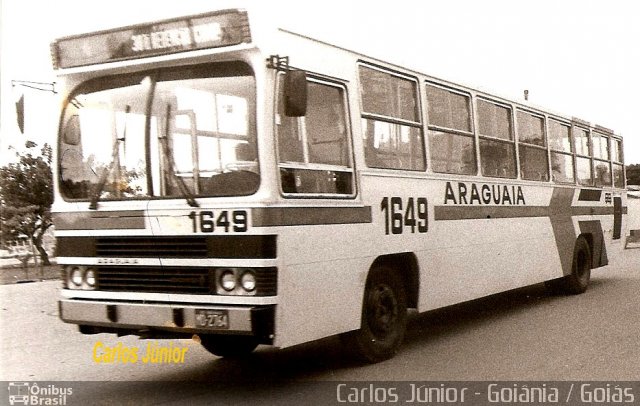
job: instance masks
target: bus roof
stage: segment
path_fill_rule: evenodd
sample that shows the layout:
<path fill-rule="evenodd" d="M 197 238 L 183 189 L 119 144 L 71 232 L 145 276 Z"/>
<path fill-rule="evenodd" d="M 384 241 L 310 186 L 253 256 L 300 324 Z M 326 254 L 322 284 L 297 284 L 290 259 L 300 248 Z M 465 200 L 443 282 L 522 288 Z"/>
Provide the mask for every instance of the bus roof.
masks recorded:
<path fill-rule="evenodd" d="M 577 117 L 571 116 L 536 104 L 526 100 L 522 101 L 517 101 L 509 97 L 485 89 L 481 86 L 475 85 L 463 84 L 438 77 L 423 72 L 419 69 L 414 67 L 401 66 L 389 61 L 383 60 L 378 57 L 371 56 L 315 38 L 284 28 L 279 28 L 278 31 L 286 35 L 290 35 L 345 52 L 364 62 L 371 63 L 405 74 L 416 76 L 421 76 L 430 82 L 455 89 L 476 94 L 483 97 L 507 104 L 513 104 L 520 108 L 531 111 L 548 115 L 554 118 L 559 118 L 571 123 L 592 128 L 597 131 L 622 138 L 615 134 L 613 130 Z"/>
<path fill-rule="evenodd" d="M 235 45 L 253 43 L 263 32 L 266 23 L 258 17 L 262 8 L 241 3 L 243 8 L 229 8 L 120 27 L 111 29 L 62 37 L 52 43 L 52 58 L 55 69 L 64 69 L 180 53 L 189 51 L 212 49 Z M 290 35 L 347 53 L 359 60 L 380 65 L 410 75 L 419 75 L 434 83 L 472 93 L 504 103 L 516 105 L 521 108 L 556 117 L 583 126 L 587 126 L 608 134 L 615 134 L 611 129 L 557 112 L 524 100 L 517 101 L 485 89 L 481 86 L 461 84 L 427 74 L 416 68 L 404 67 L 377 57 L 370 56 L 293 31 L 271 25 L 270 29 L 286 35 Z"/>

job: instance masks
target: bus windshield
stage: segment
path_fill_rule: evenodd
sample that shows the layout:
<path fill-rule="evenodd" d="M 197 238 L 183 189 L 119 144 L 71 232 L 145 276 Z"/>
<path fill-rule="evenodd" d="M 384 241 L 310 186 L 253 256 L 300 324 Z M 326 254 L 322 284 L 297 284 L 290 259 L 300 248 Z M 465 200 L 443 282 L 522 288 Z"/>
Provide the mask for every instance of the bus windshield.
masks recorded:
<path fill-rule="evenodd" d="M 201 65 L 92 79 L 77 87 L 66 101 L 59 143 L 59 179 L 62 195 L 68 199 L 99 201 L 160 197 L 223 196 L 249 195 L 257 190 L 260 180 L 257 159 L 255 120 L 255 81 L 250 67 L 240 62 Z"/>

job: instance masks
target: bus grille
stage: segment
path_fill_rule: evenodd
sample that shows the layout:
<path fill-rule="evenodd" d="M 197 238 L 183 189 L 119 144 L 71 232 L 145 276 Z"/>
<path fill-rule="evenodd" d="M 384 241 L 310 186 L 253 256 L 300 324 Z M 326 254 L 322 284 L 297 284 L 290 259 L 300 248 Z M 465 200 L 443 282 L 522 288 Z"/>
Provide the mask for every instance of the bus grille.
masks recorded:
<path fill-rule="evenodd" d="M 178 238 L 174 237 L 120 237 L 116 238 L 108 237 L 97 238 L 95 244 L 97 256 L 106 257 L 161 257 L 184 258 L 207 258 L 207 242 L 205 237 L 182 237 Z"/>
<path fill-rule="evenodd" d="M 207 294 L 212 295 L 216 294 L 215 268 L 158 267 L 129 267 L 106 266 L 97 268 L 97 290 L 108 291 L 144 292 L 186 294 Z M 277 268 L 255 268 L 256 280 L 255 296 L 272 296 L 277 294 Z"/>
<path fill-rule="evenodd" d="M 56 241 L 56 257 L 92 257 L 115 258 L 217 258 L 240 259 L 267 259 L 276 258 L 276 235 L 220 235 L 218 236 L 114 236 L 92 237 L 58 237 Z"/>

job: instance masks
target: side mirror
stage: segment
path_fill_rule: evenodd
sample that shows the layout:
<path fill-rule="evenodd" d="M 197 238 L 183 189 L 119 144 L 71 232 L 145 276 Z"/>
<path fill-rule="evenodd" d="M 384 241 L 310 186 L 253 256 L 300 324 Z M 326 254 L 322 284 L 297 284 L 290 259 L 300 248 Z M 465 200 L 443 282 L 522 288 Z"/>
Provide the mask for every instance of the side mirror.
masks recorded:
<path fill-rule="evenodd" d="M 17 123 L 21 133 L 24 133 L 24 95 L 22 95 L 16 103 L 16 113 Z"/>
<path fill-rule="evenodd" d="M 76 146 L 80 144 L 81 133 L 80 120 L 78 115 L 74 115 L 69 118 L 65 124 L 63 132 L 63 139 L 66 144 L 72 145 Z"/>
<path fill-rule="evenodd" d="M 285 74 L 284 83 L 284 99 L 285 115 L 289 117 L 301 117 L 306 115 L 307 105 L 307 79 L 305 71 L 289 71 Z"/>

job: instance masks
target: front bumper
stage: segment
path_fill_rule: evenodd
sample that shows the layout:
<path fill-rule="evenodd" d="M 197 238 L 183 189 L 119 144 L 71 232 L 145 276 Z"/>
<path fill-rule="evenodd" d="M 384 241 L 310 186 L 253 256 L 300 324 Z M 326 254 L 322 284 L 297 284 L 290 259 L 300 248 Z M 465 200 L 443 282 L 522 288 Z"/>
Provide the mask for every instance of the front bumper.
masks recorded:
<path fill-rule="evenodd" d="M 153 336 L 154 331 L 160 332 L 185 333 L 250 335 L 259 338 L 262 343 L 268 344 L 273 340 L 274 328 L 275 305 L 237 306 L 213 305 L 190 305 L 178 303 L 137 303 L 113 301 L 93 300 L 61 299 L 59 303 L 59 315 L 64 322 L 86 326 L 94 326 L 96 332 L 102 331 L 135 334 L 144 330 L 144 334 Z M 224 329 L 198 327 L 196 320 L 196 309 L 202 310 L 222 311 L 228 313 L 228 327 Z"/>

